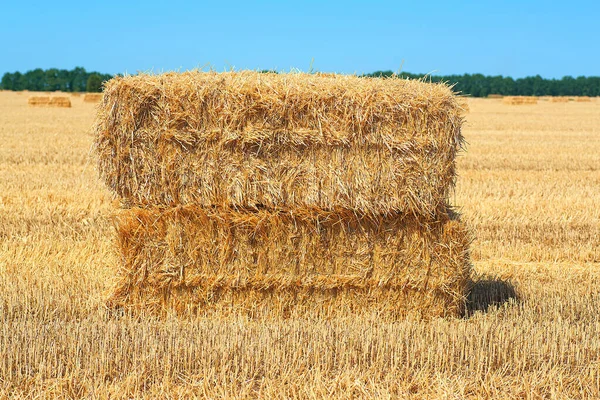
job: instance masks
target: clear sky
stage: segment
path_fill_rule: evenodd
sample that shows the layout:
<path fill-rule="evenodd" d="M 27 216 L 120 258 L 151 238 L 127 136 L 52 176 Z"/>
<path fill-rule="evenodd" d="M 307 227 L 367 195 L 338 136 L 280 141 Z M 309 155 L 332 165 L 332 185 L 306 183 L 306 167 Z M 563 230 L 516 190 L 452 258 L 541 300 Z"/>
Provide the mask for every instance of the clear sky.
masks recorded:
<path fill-rule="evenodd" d="M 0 73 L 52 67 L 68 69 L 79 66 L 105 73 L 133 73 L 140 71 L 186 70 L 209 65 L 216 69 L 309 69 L 313 60 L 312 69 L 325 72 L 361 73 L 385 70 L 441 74 L 479 73 L 520 77 L 539 74 L 546 78 L 559 78 L 565 75 L 600 76 L 600 1 L 435 1 L 384 2 L 316 1 L 172 1 L 29 1 L 7 0 L 2 2 Z"/>

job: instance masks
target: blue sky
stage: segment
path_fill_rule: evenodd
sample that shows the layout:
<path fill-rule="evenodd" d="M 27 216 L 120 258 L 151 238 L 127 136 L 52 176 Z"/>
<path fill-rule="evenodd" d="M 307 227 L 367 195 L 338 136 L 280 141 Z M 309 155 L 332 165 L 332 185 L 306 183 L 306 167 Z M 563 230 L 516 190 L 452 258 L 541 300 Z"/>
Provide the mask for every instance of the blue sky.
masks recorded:
<path fill-rule="evenodd" d="M 76 66 L 108 73 L 147 71 L 185 70 L 209 65 L 216 69 L 309 69 L 313 60 L 312 69 L 325 72 L 362 73 L 378 70 L 399 70 L 416 73 L 454 74 L 473 73 L 519 77 L 539 74 L 547 78 L 558 78 L 567 75 L 600 76 L 600 1 L 497 1 L 361 2 L 343 1 L 246 2 L 156 1 L 59 1 L 29 2 L 8 0 L 2 7 L 0 73 L 52 67 L 70 69 Z"/>

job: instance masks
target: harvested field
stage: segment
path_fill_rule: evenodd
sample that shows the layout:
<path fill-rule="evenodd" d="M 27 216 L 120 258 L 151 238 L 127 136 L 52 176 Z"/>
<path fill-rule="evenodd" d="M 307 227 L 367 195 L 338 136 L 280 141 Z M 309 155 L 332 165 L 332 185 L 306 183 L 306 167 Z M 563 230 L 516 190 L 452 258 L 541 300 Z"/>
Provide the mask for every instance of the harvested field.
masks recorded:
<path fill-rule="evenodd" d="M 95 130 L 102 177 L 113 192 L 134 206 L 157 205 L 228 205 L 245 208 L 286 208 L 305 207 L 331 210 L 344 208 L 372 214 L 403 212 L 430 216 L 445 203 L 455 180 L 455 157 L 462 143 L 460 131 L 463 110 L 460 102 L 445 85 L 395 79 L 366 79 L 349 76 L 316 76 L 303 74 L 219 73 L 189 73 L 152 76 L 144 75 L 113 79 L 107 83 Z"/>
<path fill-rule="evenodd" d="M 0 365 L 0 398 L 163 398 L 167 397 L 308 398 L 600 398 L 600 234 L 600 102 L 539 103 L 534 107 L 509 107 L 496 100 L 470 99 L 463 133 L 469 145 L 457 164 L 458 179 L 452 199 L 475 237 L 470 251 L 477 279 L 468 303 L 469 318 L 434 318 L 427 320 L 382 321 L 377 314 L 323 320 L 307 317 L 258 322 L 244 317 L 211 318 L 121 314 L 109 312 L 103 304 L 116 279 L 113 268 L 120 260 L 113 248 L 113 196 L 98 179 L 91 151 L 93 136 L 90 131 L 97 104 L 76 101 L 71 108 L 28 107 L 22 95 L 0 92 Z M 520 299 L 502 302 L 516 293 Z"/>

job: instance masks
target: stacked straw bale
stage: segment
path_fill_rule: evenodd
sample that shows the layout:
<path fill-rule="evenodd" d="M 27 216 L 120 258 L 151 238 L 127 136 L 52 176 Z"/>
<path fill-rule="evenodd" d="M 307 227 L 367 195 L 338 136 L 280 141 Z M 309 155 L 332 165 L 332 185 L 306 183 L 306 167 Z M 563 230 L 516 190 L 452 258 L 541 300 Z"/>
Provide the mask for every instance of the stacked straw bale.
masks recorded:
<path fill-rule="evenodd" d="M 456 315 L 462 312 L 469 273 L 467 230 L 446 203 L 455 178 L 455 157 L 461 146 L 462 105 L 447 86 L 416 81 L 302 74 L 263 74 L 252 72 L 208 73 L 190 72 L 152 76 L 117 77 L 106 84 L 95 127 L 100 175 L 124 206 L 115 219 L 122 263 L 119 282 L 109 301 L 115 306 L 224 312 L 246 312 L 252 315 L 301 316 L 323 316 L 369 311 L 392 317 L 416 313 L 421 316 Z"/>

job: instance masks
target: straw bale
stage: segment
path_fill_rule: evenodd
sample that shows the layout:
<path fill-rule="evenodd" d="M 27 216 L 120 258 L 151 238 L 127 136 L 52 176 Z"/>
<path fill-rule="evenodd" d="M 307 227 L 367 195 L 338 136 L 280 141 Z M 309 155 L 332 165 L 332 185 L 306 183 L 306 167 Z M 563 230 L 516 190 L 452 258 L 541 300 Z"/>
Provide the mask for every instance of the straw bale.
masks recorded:
<path fill-rule="evenodd" d="M 102 99 L 103 94 L 101 93 L 86 93 L 83 98 L 84 103 L 85 102 L 94 103 L 99 103 Z"/>
<path fill-rule="evenodd" d="M 490 99 L 500 99 L 504 98 L 504 95 L 498 94 L 489 94 L 487 97 Z"/>
<path fill-rule="evenodd" d="M 219 208 L 205 209 L 193 206 L 171 208 L 131 209 L 120 212 L 116 219 L 118 243 L 123 264 L 120 273 L 120 281 L 109 300 L 110 307 L 123 307 L 131 309 L 234 313 L 243 313 L 253 316 L 303 316 L 326 317 L 348 313 L 378 312 L 382 318 L 415 315 L 422 317 L 459 315 L 463 310 L 470 269 L 468 256 L 469 234 L 456 215 L 441 212 L 435 220 L 424 222 L 416 218 L 399 214 L 386 217 L 360 217 L 348 212 L 327 212 L 315 210 L 298 210 L 291 212 L 261 210 L 250 212 Z"/>
<path fill-rule="evenodd" d="M 348 208 L 375 214 L 399 211 L 431 215 L 447 198 L 455 180 L 455 157 L 462 144 L 461 127 L 463 109 L 459 100 L 446 85 L 399 79 L 373 79 L 342 75 L 329 76 L 302 74 L 267 74 L 245 71 L 224 73 L 187 72 L 114 78 L 106 84 L 95 127 L 100 173 L 110 189 L 132 205 L 185 205 L 286 208 L 315 207 L 325 209 Z"/>
<path fill-rule="evenodd" d="M 534 96 L 507 96 L 503 98 L 503 102 L 504 104 L 513 105 L 524 105 L 537 104 L 538 100 L 538 98 Z"/>
<path fill-rule="evenodd" d="M 591 98 L 588 96 L 579 96 L 575 98 L 576 103 L 577 102 L 591 102 Z"/>
<path fill-rule="evenodd" d="M 71 106 L 71 102 L 69 97 L 61 96 L 56 96 L 51 98 L 48 104 L 49 106 L 54 107 L 61 107 L 70 108 Z"/>
<path fill-rule="evenodd" d="M 72 91 L 71 96 L 76 97 L 80 97 L 81 95 L 81 93 L 79 92 L 73 92 Z"/>
<path fill-rule="evenodd" d="M 552 97 L 551 102 L 559 102 L 561 103 L 565 102 L 569 102 L 569 98 L 568 97 L 560 96 L 554 96 L 556 97 Z"/>
<path fill-rule="evenodd" d="M 48 105 L 50 101 L 50 97 L 48 96 L 33 96 L 28 99 L 28 104 L 31 106 L 48 106 Z"/>

